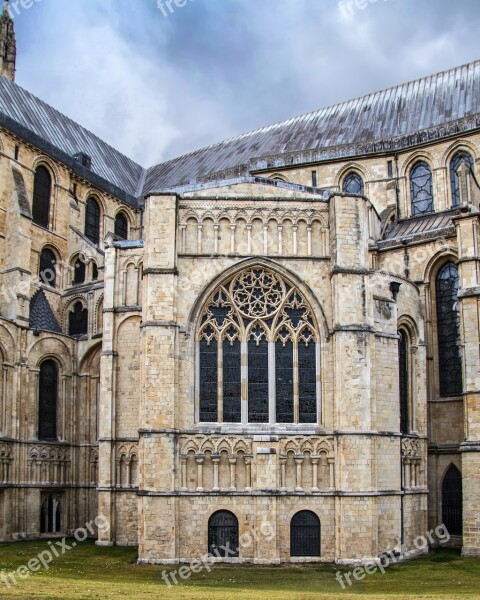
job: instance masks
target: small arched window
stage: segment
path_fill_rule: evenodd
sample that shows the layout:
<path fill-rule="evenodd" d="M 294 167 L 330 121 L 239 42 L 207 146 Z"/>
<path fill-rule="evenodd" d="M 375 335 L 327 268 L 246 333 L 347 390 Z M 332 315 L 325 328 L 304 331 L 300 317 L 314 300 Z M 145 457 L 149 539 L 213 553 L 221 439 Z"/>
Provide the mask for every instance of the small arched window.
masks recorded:
<path fill-rule="evenodd" d="M 424 214 L 434 211 L 433 184 L 432 171 L 429 165 L 424 161 L 418 161 L 413 167 L 410 174 L 411 202 L 411 207 L 412 216 Z"/>
<path fill-rule="evenodd" d="M 41 513 L 40 534 L 46 534 L 57 533 L 61 532 L 62 526 L 62 505 L 61 498 L 57 496 L 49 495 L 43 499 L 41 507 Z"/>
<path fill-rule="evenodd" d="M 239 556 L 239 527 L 238 520 L 234 514 L 228 511 L 220 511 L 213 514 L 209 520 L 208 527 L 208 542 L 209 552 L 212 556 L 217 557 L 230 558 Z"/>
<path fill-rule="evenodd" d="M 124 213 L 120 211 L 117 215 L 115 219 L 115 230 L 114 232 L 117 237 L 122 240 L 128 240 L 128 222 L 126 217 Z"/>
<path fill-rule="evenodd" d="M 85 261 L 80 256 L 75 260 L 74 267 L 74 277 L 73 282 L 75 285 L 84 283 L 86 278 L 86 268 Z"/>
<path fill-rule="evenodd" d="M 92 265 L 92 281 L 94 281 L 98 280 L 98 275 L 99 275 L 98 271 L 98 267 L 96 263 L 93 260 Z"/>
<path fill-rule="evenodd" d="M 32 217 L 34 223 L 45 228 L 49 228 L 50 212 L 50 204 L 52 181 L 51 176 L 47 168 L 40 166 L 35 170 L 32 210 Z"/>
<path fill-rule="evenodd" d="M 40 255 L 39 268 L 39 274 L 40 282 L 46 285 L 50 285 L 52 287 L 56 287 L 56 258 L 54 253 L 50 249 L 46 248 L 42 250 Z"/>
<path fill-rule="evenodd" d="M 82 302 L 78 301 L 80 302 L 76 302 L 72 310 L 69 315 L 69 336 L 79 336 L 87 334 L 88 328 L 88 310 L 84 308 Z"/>
<path fill-rule="evenodd" d="M 310 511 L 302 511 L 294 515 L 291 521 L 291 557 L 321 557 L 321 532 L 320 521 L 317 515 Z"/>
<path fill-rule="evenodd" d="M 100 240 L 100 208 L 98 202 L 93 198 L 89 198 L 87 202 L 86 208 L 85 227 L 85 236 L 95 244 L 98 245 Z"/>
<path fill-rule="evenodd" d="M 409 343 L 408 337 L 405 331 L 399 331 L 399 338 L 398 346 L 399 350 L 399 384 L 400 406 L 400 430 L 402 434 L 409 434 L 409 413 L 410 379 Z"/>
<path fill-rule="evenodd" d="M 458 468 L 452 464 L 445 475 L 442 485 L 442 519 L 445 526 L 450 535 L 461 536 L 463 533 L 463 503 L 462 480 L 462 475 Z"/>
<path fill-rule="evenodd" d="M 455 154 L 450 163 L 450 176 L 451 182 L 452 204 L 453 207 L 459 206 L 461 201 L 460 194 L 460 186 L 458 170 L 462 163 L 466 163 L 473 174 L 474 170 L 474 161 L 472 156 L 467 151 L 460 151 Z"/>
<path fill-rule="evenodd" d="M 355 172 L 350 172 L 345 178 L 343 182 L 343 192 L 351 194 L 364 195 L 364 182 L 360 175 Z"/>
<path fill-rule="evenodd" d="M 58 393 L 58 383 L 59 377 L 57 364 L 52 360 L 46 360 L 40 365 L 39 382 L 38 423 L 38 440 L 52 441 L 57 439 L 57 415 Z"/>
<path fill-rule="evenodd" d="M 460 352 L 460 319 L 458 305 L 459 276 L 457 266 L 452 262 L 448 262 L 438 272 L 436 282 L 437 325 L 438 343 L 440 396 L 445 397 L 461 395 L 463 389 L 462 378 L 462 364 Z"/>

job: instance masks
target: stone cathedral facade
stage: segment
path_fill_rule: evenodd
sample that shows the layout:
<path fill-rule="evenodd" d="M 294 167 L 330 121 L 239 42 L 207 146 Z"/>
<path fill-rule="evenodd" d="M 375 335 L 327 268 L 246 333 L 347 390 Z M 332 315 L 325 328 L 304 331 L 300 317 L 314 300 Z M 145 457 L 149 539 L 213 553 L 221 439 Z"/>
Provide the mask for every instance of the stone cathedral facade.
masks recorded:
<path fill-rule="evenodd" d="M 466 556 L 480 556 L 480 400 L 479 343 L 480 61 L 265 128 L 146 170 L 14 83 L 15 39 L 7 2 L 0 25 L 0 213 L 0 539 L 7 541 L 70 533 L 101 514 L 111 526 L 99 533 L 98 544 L 138 546 L 140 562 L 174 563 L 198 558 L 229 544 L 229 560 L 270 564 L 301 560 L 345 563 L 373 559 L 403 543 L 413 551 L 415 538 L 444 523 Z"/>

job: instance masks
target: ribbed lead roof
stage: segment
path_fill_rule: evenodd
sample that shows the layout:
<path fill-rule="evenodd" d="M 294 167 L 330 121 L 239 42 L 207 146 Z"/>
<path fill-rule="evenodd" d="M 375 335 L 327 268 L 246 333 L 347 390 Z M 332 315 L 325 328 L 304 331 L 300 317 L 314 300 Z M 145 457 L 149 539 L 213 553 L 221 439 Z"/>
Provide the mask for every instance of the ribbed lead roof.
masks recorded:
<path fill-rule="evenodd" d="M 200 180 L 216 174 L 220 180 L 227 174 L 240 176 L 249 171 L 357 155 L 382 151 L 396 150 L 454 133 L 456 128 L 436 132 L 431 130 L 455 122 L 461 130 L 480 127 L 480 119 L 474 119 L 465 124 L 460 121 L 480 115 L 480 60 L 460 67 L 320 110 L 248 133 L 151 168 L 148 172 L 144 192 L 152 192 Z"/>
<path fill-rule="evenodd" d="M 90 132 L 9 80 L 0 76 L 0 126 L 6 127 L 79 172 L 84 177 L 127 202 L 135 204 L 136 198 L 149 193 L 158 192 L 193 183 L 245 176 L 256 171 L 297 164 L 383 152 L 392 152 L 475 129 L 480 127 L 480 60 L 469 64 L 333 106 L 263 128 L 208 147 L 153 167 L 147 170 L 119 152 Z M 82 151 L 92 157 L 92 169 L 88 170 L 73 162 L 72 156 Z"/>

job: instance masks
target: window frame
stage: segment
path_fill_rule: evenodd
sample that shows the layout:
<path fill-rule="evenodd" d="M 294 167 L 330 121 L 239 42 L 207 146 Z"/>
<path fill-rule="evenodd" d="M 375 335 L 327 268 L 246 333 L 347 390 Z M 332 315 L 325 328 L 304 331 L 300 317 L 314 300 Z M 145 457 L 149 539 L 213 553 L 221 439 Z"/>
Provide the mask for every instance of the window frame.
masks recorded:
<path fill-rule="evenodd" d="M 408 177 L 410 193 L 410 213 L 412 217 L 426 215 L 435 212 L 435 199 L 433 175 L 433 169 L 427 160 L 423 158 L 420 158 L 413 163 L 409 171 L 409 177 Z M 422 191 L 422 188 L 426 187 L 427 183 L 421 186 L 415 183 L 415 178 L 420 178 L 420 176 L 415 174 L 415 170 L 425 166 L 429 173 L 429 188 L 427 193 L 430 197 L 430 204 L 428 210 L 419 210 L 416 205 L 420 202 L 417 198 Z M 418 190 L 414 190 L 414 186 L 418 186 Z"/>
<path fill-rule="evenodd" d="M 320 330 L 312 305 L 304 292 L 288 279 L 270 267 L 256 265 L 236 272 L 221 283 L 216 285 L 201 306 L 196 330 L 195 343 L 195 422 L 200 425 L 218 425 L 226 428 L 247 426 L 254 428 L 262 428 L 266 425 L 284 428 L 315 428 L 321 426 L 322 422 L 321 363 L 321 339 Z M 241 345 L 241 418 L 234 423 L 223 421 L 223 404 L 220 392 L 220 387 L 224 381 L 219 377 L 217 420 L 202 421 L 201 406 L 201 383 L 200 374 L 202 370 L 200 347 L 200 340 L 206 323 L 201 321 L 215 296 L 243 274 L 252 270 L 264 270 L 272 273 L 290 287 L 289 295 L 295 293 L 299 295 L 308 311 L 308 315 L 312 318 L 312 325 L 309 326 L 314 335 L 306 345 L 313 345 L 315 360 L 315 415 L 310 422 L 301 422 L 299 417 L 302 412 L 302 400 L 299 396 L 299 387 L 294 388 L 294 420 L 290 423 L 278 423 L 277 418 L 277 408 L 275 384 L 275 352 L 276 340 L 272 339 L 270 330 L 270 337 L 268 345 L 268 419 L 257 422 L 250 420 L 248 394 L 249 382 L 248 355 L 248 339 L 244 339 L 245 335 L 249 338 L 252 334 L 253 328 L 243 330 L 244 337 L 240 339 Z M 294 344 L 294 364 L 298 359 L 298 348 L 303 339 L 298 331 Z M 300 331 L 307 331 L 305 324 L 300 327 Z M 275 338 L 279 333 L 279 329 L 276 329 Z M 295 368 L 298 375 L 298 361 Z M 296 385 L 298 386 L 298 376 L 296 376 Z M 222 346 L 224 339 L 217 345 Z"/>
<path fill-rule="evenodd" d="M 363 176 L 355 170 L 350 170 L 343 176 L 342 183 L 342 193 L 347 194 L 352 194 L 364 196 L 365 194 L 365 182 Z M 351 183 L 349 182 L 354 179 L 357 180 L 358 185 L 359 183 L 360 191 L 356 192 L 349 191 L 345 188 Z"/>
<path fill-rule="evenodd" d="M 475 172 L 475 160 L 471 152 L 462 148 L 461 149 L 457 149 L 450 159 L 449 164 L 450 190 L 451 208 L 456 208 L 460 206 L 460 193 L 459 178 L 456 171 L 457 171 L 461 164 L 462 160 L 466 159 L 466 161 L 469 165 L 473 176 Z M 458 163 L 455 170 L 454 164 L 457 159 Z M 455 201 L 458 195 L 458 202 Z"/>
<path fill-rule="evenodd" d="M 91 242 L 97 246 L 100 246 L 101 228 L 101 220 L 102 210 L 99 202 L 96 197 L 90 195 L 85 205 L 85 219 L 84 234 Z M 95 207 L 95 212 L 92 212 L 91 207 Z"/>
<path fill-rule="evenodd" d="M 124 211 L 120 211 L 115 215 L 114 226 L 114 233 L 117 238 L 123 241 L 127 241 L 129 238 L 130 227 L 130 223 L 128 218 Z M 125 230 L 124 229 L 125 234 L 124 236 L 117 232 L 117 227 L 119 218 L 124 220 Z"/>
<path fill-rule="evenodd" d="M 40 284 L 53 288 L 57 288 L 57 271 L 56 266 L 57 262 L 57 254 L 53 251 L 51 247 L 45 246 L 41 251 L 39 255 L 39 262 L 38 275 Z M 54 274 L 53 280 L 49 282 L 42 279 L 42 274 L 46 271 L 51 269 Z M 50 259 L 46 261 L 45 256 L 48 252 L 50 255 Z"/>
<path fill-rule="evenodd" d="M 58 441 L 59 423 L 58 424 L 59 410 L 60 388 L 60 369 L 57 361 L 50 357 L 46 357 L 41 362 L 39 366 L 37 398 L 37 440 L 47 442 Z M 49 428 L 45 423 L 46 419 L 41 417 L 42 412 L 42 408 L 45 409 L 45 396 L 47 387 L 42 379 L 42 370 L 48 365 L 52 365 L 55 369 L 55 389 L 53 394 L 53 398 L 48 398 L 48 401 L 52 406 L 47 407 L 54 412 L 54 417 L 52 416 L 49 426 L 53 428 L 53 435 L 44 434 L 45 428 Z"/>
<path fill-rule="evenodd" d="M 35 168 L 33 185 L 32 202 L 32 222 L 36 225 L 45 229 L 50 229 L 50 223 L 52 199 L 52 192 L 54 180 L 50 171 L 44 164 L 40 164 Z M 42 175 L 46 176 L 44 181 L 40 180 Z M 46 193 L 48 187 L 48 198 Z"/>

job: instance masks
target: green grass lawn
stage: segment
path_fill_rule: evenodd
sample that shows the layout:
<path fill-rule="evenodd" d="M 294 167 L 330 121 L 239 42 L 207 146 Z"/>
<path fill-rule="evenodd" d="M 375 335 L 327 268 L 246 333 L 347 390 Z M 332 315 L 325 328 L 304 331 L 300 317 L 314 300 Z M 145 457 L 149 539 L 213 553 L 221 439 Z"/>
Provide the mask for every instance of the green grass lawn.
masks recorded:
<path fill-rule="evenodd" d="M 427 598 L 452 600 L 463 598 L 480 598 L 480 560 L 464 559 L 457 552 L 444 550 L 433 553 L 426 558 L 391 567 L 383 574 L 379 572 L 343 591 L 335 578 L 337 567 L 328 565 L 315 565 L 280 567 L 230 566 L 213 565 L 210 573 L 205 571 L 192 575 L 191 579 L 179 585 L 168 588 L 162 578 L 163 566 L 137 566 L 135 549 L 98 548 L 91 542 L 86 542 L 67 552 L 53 562 L 48 570 L 42 570 L 8 589 L 0 579 L 0 598 L 81 600 L 108 599 L 131 599 L 214 600 L 249 599 L 294 600 L 352 598 L 382 599 L 387 597 L 417 599 Z M 0 570 L 12 572 L 48 548 L 46 541 L 0 545 Z M 165 569 L 172 572 L 177 567 Z"/>

